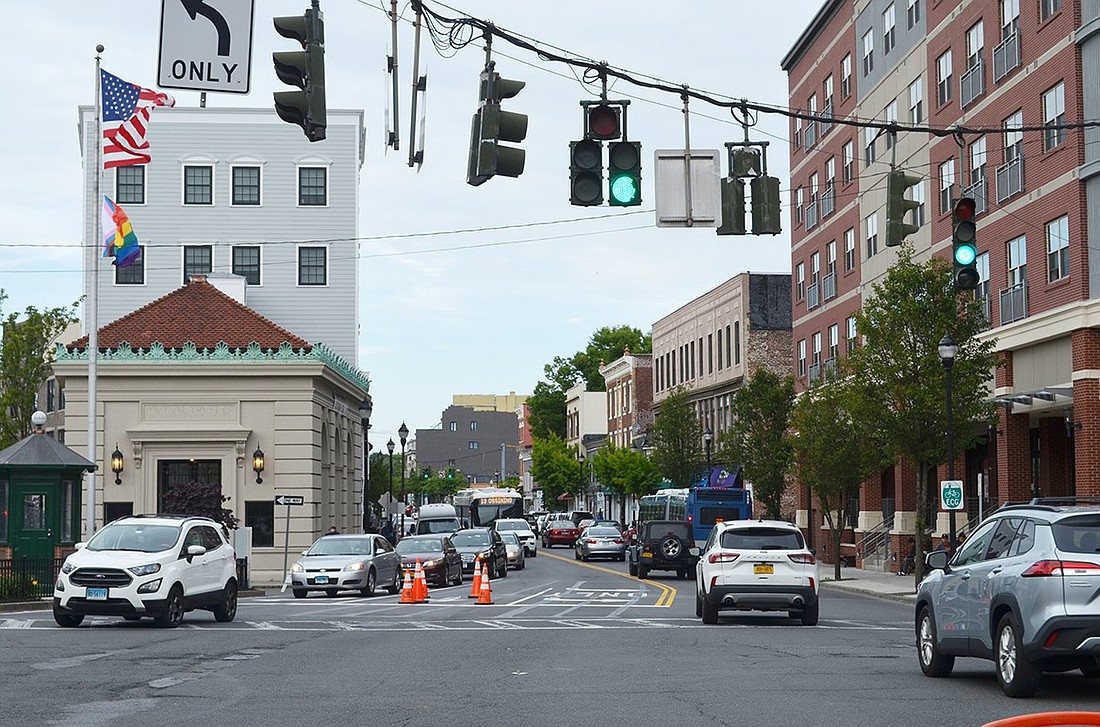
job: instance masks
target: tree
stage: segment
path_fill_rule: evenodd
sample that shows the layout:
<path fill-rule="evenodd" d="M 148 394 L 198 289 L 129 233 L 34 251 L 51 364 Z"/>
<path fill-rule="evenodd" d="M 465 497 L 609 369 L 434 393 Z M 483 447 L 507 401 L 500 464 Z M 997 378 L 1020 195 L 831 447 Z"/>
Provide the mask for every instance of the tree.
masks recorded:
<path fill-rule="evenodd" d="M 602 327 L 593 333 L 585 350 L 575 354 L 569 362 L 576 373 L 576 380 L 585 382 L 586 391 L 602 391 L 606 389 L 604 380 L 599 371 L 600 366 L 620 358 L 627 349 L 633 354 L 651 353 L 652 347 L 651 336 L 642 334 L 639 329 L 624 325 L 612 327 Z"/>
<path fill-rule="evenodd" d="M 718 451 L 720 460 L 730 467 L 741 465 L 745 480 L 751 482 L 754 501 L 761 503 L 767 517 L 777 519 L 781 517 L 781 505 L 792 454 L 788 426 L 794 399 L 794 386 L 792 377 L 779 375 L 767 368 L 758 368 L 735 394 L 731 406 L 732 422 L 728 430 L 719 437 Z"/>
<path fill-rule="evenodd" d="M 654 492 L 661 481 L 661 476 L 655 465 L 645 454 L 631 448 L 619 448 L 611 443 L 594 453 L 592 465 L 596 479 L 618 495 L 620 500 L 619 522 L 626 525 L 626 496 L 638 496 Z"/>
<path fill-rule="evenodd" d="M 535 386 L 533 395 L 527 398 L 528 416 L 528 421 L 533 437 L 538 438 L 546 438 L 553 435 L 564 439 L 566 431 L 566 401 L 565 390 L 543 381 L 539 381 Z"/>
<path fill-rule="evenodd" d="M 75 303 L 69 307 L 52 308 L 40 311 L 33 307 L 26 307 L 21 321 L 16 313 L 9 314 L 3 323 L 2 349 L 0 349 L 0 448 L 6 447 L 31 433 L 31 416 L 37 408 L 37 393 L 49 376 L 54 358 L 53 342 L 75 319 Z M 5 298 L 0 291 L 0 304 Z"/>
<path fill-rule="evenodd" d="M 190 481 L 172 487 L 165 492 L 163 499 L 165 513 L 207 517 L 221 524 L 227 532 L 238 527 L 239 521 L 232 511 L 223 507 L 222 504 L 230 500 L 229 496 L 223 495 L 220 483 Z"/>
<path fill-rule="evenodd" d="M 678 385 L 661 404 L 659 412 L 651 428 L 654 448 L 653 454 L 654 462 L 660 474 L 676 488 L 688 488 L 697 482 L 705 467 L 701 444 L 702 428 L 690 402 L 688 389 Z"/>
<path fill-rule="evenodd" d="M 564 494 L 575 494 L 583 484 L 581 464 L 577 459 L 575 450 L 569 447 L 563 438 L 553 434 L 543 438 L 534 438 L 532 449 L 532 476 L 543 492 L 543 501 L 549 506 L 555 504 Z"/>
<path fill-rule="evenodd" d="M 884 465 L 884 453 L 871 417 L 870 402 L 863 396 L 865 392 L 850 378 L 837 377 L 829 382 L 813 386 L 802 394 L 795 403 L 791 418 L 793 458 L 799 480 L 810 488 L 821 504 L 833 544 L 835 580 L 841 580 L 840 545 L 844 529 L 850 517 L 852 499 L 858 497 L 862 483 Z"/>
<path fill-rule="evenodd" d="M 421 476 L 408 482 L 406 489 L 408 493 L 426 495 L 430 502 L 439 502 L 466 486 L 466 477 L 454 467 L 442 472 L 436 472 L 429 469 L 424 471 L 427 477 Z"/>
<path fill-rule="evenodd" d="M 911 463 L 917 471 L 916 553 L 914 574 L 918 584 L 923 576 L 924 540 L 929 528 L 926 516 L 930 482 L 938 465 L 946 461 L 946 439 L 945 370 L 938 353 L 938 342 L 950 331 L 959 348 L 953 368 L 953 409 L 956 422 L 992 422 L 995 406 L 989 401 L 988 380 L 997 363 L 995 340 L 979 341 L 976 335 L 987 328 L 981 301 L 967 295 L 962 298 L 952 285 L 950 261 L 935 257 L 922 264 L 913 261 L 913 246 L 906 244 L 900 249 L 897 261 L 882 280 L 874 285 L 856 318 L 857 331 L 864 343 L 850 354 L 851 369 L 860 386 L 873 393 L 879 405 L 873 417 L 888 452 Z M 976 431 L 966 427 L 956 427 L 956 452 L 962 453 L 975 441 Z"/>

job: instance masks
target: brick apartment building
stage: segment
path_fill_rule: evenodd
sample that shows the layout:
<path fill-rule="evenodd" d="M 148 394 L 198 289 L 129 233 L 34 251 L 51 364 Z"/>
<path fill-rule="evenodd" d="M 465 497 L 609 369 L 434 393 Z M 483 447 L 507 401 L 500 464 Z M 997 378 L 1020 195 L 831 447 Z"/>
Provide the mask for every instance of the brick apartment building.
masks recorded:
<path fill-rule="evenodd" d="M 969 519 L 977 516 L 980 481 L 988 493 L 983 507 L 1043 495 L 1100 495 L 1100 269 L 1095 210 L 1100 202 L 1100 130 L 1061 127 L 1100 117 L 1100 3 L 1090 0 L 828 0 L 782 61 L 789 78 L 789 105 L 820 117 L 791 123 L 793 320 L 794 372 L 799 389 L 826 374 L 832 360 L 857 344 L 854 317 L 864 297 L 897 257 L 885 245 L 885 178 L 892 161 L 908 174 L 925 178 L 909 193 L 920 205 L 911 218 L 921 229 L 910 237 L 918 260 L 951 253 L 951 202 L 964 194 L 977 200 L 979 298 L 984 302 L 990 328 L 983 334 L 994 340 L 1006 366 L 997 370 L 992 395 L 998 404 L 998 421 L 980 445 L 959 455 L 955 470 L 966 486 Z M 894 544 L 914 533 L 915 471 L 899 464 L 863 486 L 855 529 L 857 540 L 870 540 L 873 533 Z M 972 128 L 959 134 L 903 131 L 895 135 L 839 123 L 847 119 L 874 119 L 937 129 Z M 802 496 L 797 518 L 818 528 L 821 518 Z M 945 513 L 936 527 L 945 530 Z"/>

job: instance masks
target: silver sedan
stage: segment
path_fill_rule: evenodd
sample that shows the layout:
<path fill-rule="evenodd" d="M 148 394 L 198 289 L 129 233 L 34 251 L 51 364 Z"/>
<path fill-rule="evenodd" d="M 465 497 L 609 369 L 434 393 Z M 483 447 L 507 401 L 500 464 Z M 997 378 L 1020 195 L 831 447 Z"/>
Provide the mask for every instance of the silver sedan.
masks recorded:
<path fill-rule="evenodd" d="M 291 588 L 296 598 L 303 598 L 311 591 L 323 591 L 329 596 L 335 596 L 341 591 L 355 591 L 364 596 L 372 596 L 377 587 L 384 587 L 392 594 L 399 593 L 401 585 L 400 557 L 386 538 L 379 535 L 333 535 L 324 535 L 314 543 L 291 568 Z"/>
<path fill-rule="evenodd" d="M 504 543 L 507 555 L 507 562 L 508 566 L 516 570 L 521 570 L 525 568 L 525 549 L 518 535 L 515 531 L 503 531 L 499 533 Z"/>
<path fill-rule="evenodd" d="M 621 532 L 615 527 L 592 525 L 582 531 L 575 544 L 575 559 L 587 561 L 593 558 L 605 558 L 621 561 L 625 561 L 625 540 Z"/>

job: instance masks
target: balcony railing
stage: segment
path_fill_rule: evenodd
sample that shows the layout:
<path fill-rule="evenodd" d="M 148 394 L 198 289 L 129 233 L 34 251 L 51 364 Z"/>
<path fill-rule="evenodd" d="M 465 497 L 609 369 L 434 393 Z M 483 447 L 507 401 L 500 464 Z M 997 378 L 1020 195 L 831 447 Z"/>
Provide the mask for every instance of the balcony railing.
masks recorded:
<path fill-rule="evenodd" d="M 1014 69 L 1020 65 L 1021 61 L 1020 42 L 1018 31 L 1013 33 L 994 49 L 993 56 L 993 82 L 998 82 Z"/>
<path fill-rule="evenodd" d="M 984 63 L 979 59 L 978 63 L 968 70 L 960 79 L 960 104 L 964 108 L 970 104 L 978 97 L 984 93 Z"/>
<path fill-rule="evenodd" d="M 1018 156 L 1012 161 L 997 168 L 996 175 L 997 201 L 1002 202 L 1010 197 L 1023 191 L 1023 156 Z"/>
<path fill-rule="evenodd" d="M 822 119 L 818 124 L 821 138 L 823 138 L 832 130 L 834 125 L 832 121 L 833 109 L 833 103 L 831 99 L 825 103 L 821 113 Z"/>
<path fill-rule="evenodd" d="M 807 309 L 810 310 L 814 309 L 820 305 L 820 289 L 818 284 L 814 283 L 807 288 L 807 293 L 806 297 L 807 301 Z"/>
<path fill-rule="evenodd" d="M 975 214 L 981 214 L 987 211 L 987 196 L 985 179 L 983 178 L 973 184 L 968 188 L 964 190 L 964 196 L 970 197 L 975 200 Z"/>
<path fill-rule="evenodd" d="M 808 151 L 816 145 L 817 141 L 817 126 L 815 121 L 810 121 L 804 131 L 803 140 L 804 149 Z"/>
<path fill-rule="evenodd" d="M 979 298 L 982 305 L 982 314 L 987 324 L 992 324 L 991 297 L 986 295 Z"/>
<path fill-rule="evenodd" d="M 810 383 L 815 383 L 821 379 L 822 368 L 820 363 L 816 363 L 809 366 L 808 377 Z"/>
<path fill-rule="evenodd" d="M 836 357 L 832 357 L 825 360 L 822 365 L 822 377 L 826 380 L 834 378 L 837 371 L 838 362 Z"/>
<path fill-rule="evenodd" d="M 1024 282 L 1000 291 L 1000 312 L 1001 326 L 1028 317 L 1027 304 L 1027 286 Z"/>
<path fill-rule="evenodd" d="M 830 273 L 822 278 L 823 298 L 825 300 L 830 300 L 836 296 L 836 273 Z"/>
<path fill-rule="evenodd" d="M 831 214 L 835 211 L 835 183 L 830 181 L 826 185 L 821 200 L 821 217 L 823 219 Z"/>
<path fill-rule="evenodd" d="M 807 232 L 818 224 L 819 218 L 817 201 L 813 201 L 807 206 L 805 214 L 805 225 Z"/>

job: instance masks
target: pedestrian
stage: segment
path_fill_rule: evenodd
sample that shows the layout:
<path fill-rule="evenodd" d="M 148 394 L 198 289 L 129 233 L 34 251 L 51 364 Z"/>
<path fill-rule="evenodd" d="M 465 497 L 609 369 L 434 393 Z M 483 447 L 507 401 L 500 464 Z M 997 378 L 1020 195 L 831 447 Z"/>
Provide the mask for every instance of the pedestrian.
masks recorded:
<path fill-rule="evenodd" d="M 915 543 L 910 549 L 909 553 L 903 560 L 897 573 L 898 576 L 904 576 L 912 573 L 915 565 Z"/>
<path fill-rule="evenodd" d="M 391 522 L 387 519 L 383 524 L 381 528 L 381 535 L 387 539 L 392 545 L 395 544 L 395 533 Z"/>
<path fill-rule="evenodd" d="M 946 551 L 950 550 L 950 542 L 947 534 L 945 533 L 940 536 L 940 539 L 934 551 Z"/>

